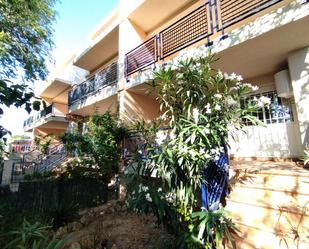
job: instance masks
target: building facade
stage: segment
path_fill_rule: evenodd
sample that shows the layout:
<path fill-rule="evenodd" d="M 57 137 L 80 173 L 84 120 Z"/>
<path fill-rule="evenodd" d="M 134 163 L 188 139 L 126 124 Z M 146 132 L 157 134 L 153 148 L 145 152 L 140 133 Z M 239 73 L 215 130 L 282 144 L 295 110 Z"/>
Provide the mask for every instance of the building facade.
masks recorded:
<path fill-rule="evenodd" d="M 55 79 L 40 95 L 63 114 L 49 119 L 43 115 L 30 125 L 36 132 L 52 133 L 56 126 L 60 133 L 65 131 L 68 123 L 64 116 L 86 117 L 95 113 L 116 112 L 123 121 L 130 122 L 140 119 L 150 123 L 160 115 L 155 93 L 149 94 L 147 81 L 152 78 L 153 69 L 176 58 L 190 49 L 209 48 L 220 58 L 213 67 L 229 74 L 234 72 L 243 76 L 244 81 L 259 86 L 259 90 L 251 94 L 248 98 L 264 96 L 271 98 L 270 108 L 263 108 L 256 115 L 266 126 L 254 126 L 248 123 L 244 132 L 237 132 L 236 139 L 229 140 L 231 156 L 242 158 L 300 158 L 309 142 L 309 2 L 302 0 L 272 0 L 254 1 L 222 0 L 170 0 L 123 0 L 98 26 L 92 34 L 89 46 L 78 54 L 72 61 L 72 66 L 88 72 L 87 77 L 80 83 L 73 79 L 68 85 L 64 80 Z M 256 163 L 252 166 L 237 164 L 234 169 L 246 169 L 252 181 L 237 185 L 229 199 L 227 207 L 242 233 L 242 238 L 239 242 L 239 248 L 283 248 L 287 242 L 287 248 L 306 248 L 309 242 L 306 236 L 309 216 L 298 209 L 308 203 L 308 171 L 288 165 Z M 299 239 L 294 236 L 291 224 L 298 224 Z M 284 222 L 278 222 L 278 215 L 283 213 L 289 214 L 283 217 Z"/>
<path fill-rule="evenodd" d="M 251 95 L 271 97 L 271 109 L 263 109 L 256 117 L 265 123 L 265 127 L 247 126 L 244 133 L 239 133 L 236 140 L 231 140 L 231 155 L 235 157 L 264 158 L 299 158 L 308 142 L 308 86 L 309 7 L 306 1 L 195 1 L 175 0 L 171 1 L 151 0 L 134 0 L 130 1 L 121 1 L 118 7 L 108 15 L 92 34 L 90 46 L 76 56 L 73 64 L 89 72 L 87 79 L 82 84 L 76 84 L 69 93 L 68 104 L 68 112 L 73 115 L 88 116 L 96 112 L 102 113 L 108 110 L 119 113 L 121 119 L 128 121 L 140 119 L 150 122 L 159 116 L 159 108 L 155 94 L 149 95 L 146 82 L 151 78 L 153 68 L 168 62 L 190 48 L 208 47 L 221 58 L 214 66 L 224 72 L 240 74 L 248 82 L 259 86 L 259 91 Z"/>

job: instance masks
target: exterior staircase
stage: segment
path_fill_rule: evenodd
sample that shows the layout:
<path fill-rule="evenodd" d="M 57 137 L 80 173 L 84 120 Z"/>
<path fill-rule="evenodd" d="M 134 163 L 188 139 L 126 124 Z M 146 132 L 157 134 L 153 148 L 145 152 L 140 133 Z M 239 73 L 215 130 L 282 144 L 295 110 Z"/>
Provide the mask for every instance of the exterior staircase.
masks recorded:
<path fill-rule="evenodd" d="M 55 168 L 63 163 L 67 158 L 67 154 L 65 148 L 63 144 L 59 144 L 50 148 L 48 154 L 43 154 L 37 150 L 34 150 L 24 155 L 21 159 L 17 160 L 13 163 L 11 183 L 17 183 L 25 180 L 25 176 L 30 175 L 36 173 L 40 173 L 40 174 L 51 171 Z"/>

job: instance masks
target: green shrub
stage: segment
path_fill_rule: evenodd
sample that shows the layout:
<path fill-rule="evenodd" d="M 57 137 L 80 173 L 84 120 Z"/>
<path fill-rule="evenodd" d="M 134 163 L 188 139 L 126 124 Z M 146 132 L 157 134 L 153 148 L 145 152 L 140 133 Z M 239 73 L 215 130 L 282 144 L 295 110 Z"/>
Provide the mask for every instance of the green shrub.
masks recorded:
<path fill-rule="evenodd" d="M 31 223 L 26 220 L 24 220 L 21 227 L 8 233 L 8 238 L 11 238 L 9 242 L 4 246 L 4 249 L 18 249 L 16 248 L 23 249 L 61 249 L 66 244 L 67 238 L 61 240 L 55 237 L 50 230 L 51 227 L 40 224 L 39 222 Z"/>
<path fill-rule="evenodd" d="M 76 155 L 79 161 L 73 162 L 81 167 L 85 167 L 85 173 L 91 172 L 95 172 L 96 178 L 105 180 L 107 183 L 118 171 L 119 164 L 121 153 L 121 149 L 120 145 L 126 133 L 126 131 L 115 116 L 114 116 L 108 112 L 102 115 L 95 115 L 91 116 L 89 121 L 85 123 L 85 131 L 81 134 L 75 131 L 75 132 L 68 134 L 64 134 L 61 139 L 70 153 Z"/>
<path fill-rule="evenodd" d="M 207 49 L 190 49 L 169 63 L 162 66 L 153 73 L 154 78 L 151 83 L 155 90 L 162 114 L 159 121 L 158 129 L 151 129 L 152 135 L 144 131 L 148 128 L 137 129 L 144 136 L 146 149 L 142 152 L 144 159 L 134 158 L 130 164 L 132 169 L 137 164 L 137 170 L 133 169 L 131 174 L 136 174 L 135 185 L 142 184 L 143 191 L 139 190 L 137 194 L 135 189 L 128 187 L 128 196 L 133 199 L 128 203 L 140 213 L 154 212 L 161 221 L 161 214 L 168 215 L 167 209 L 174 213 L 170 216 L 176 226 L 174 232 L 179 239 L 179 248 L 212 248 L 212 244 L 217 247 L 221 243 L 229 242 L 235 248 L 234 237 L 237 232 L 234 225 L 226 216 L 224 209 L 214 210 L 206 210 L 198 212 L 201 208 L 201 187 L 204 180 L 200 172 L 223 153 L 230 132 L 242 129 L 247 121 L 253 124 L 262 124 L 253 114 L 269 104 L 269 99 L 264 97 L 248 99 L 248 96 L 258 88 L 242 81 L 242 77 L 233 73 L 229 75 L 216 70 L 212 66 L 216 59 Z M 166 193 L 161 195 L 147 181 L 155 173 L 160 180 Z"/>
<path fill-rule="evenodd" d="M 68 204 L 64 204 L 60 206 L 55 209 L 53 209 L 48 212 L 47 213 L 50 218 L 51 218 L 52 226 L 53 229 L 56 230 L 60 227 L 66 225 L 71 222 L 78 220 L 79 216 L 78 211 L 79 213 L 79 206 L 76 204 L 70 203 Z"/>

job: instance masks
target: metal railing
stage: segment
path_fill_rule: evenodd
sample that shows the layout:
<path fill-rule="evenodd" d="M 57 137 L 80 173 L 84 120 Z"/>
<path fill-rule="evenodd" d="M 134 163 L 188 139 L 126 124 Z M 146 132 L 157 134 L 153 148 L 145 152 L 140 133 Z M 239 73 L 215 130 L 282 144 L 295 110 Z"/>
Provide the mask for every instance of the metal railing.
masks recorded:
<path fill-rule="evenodd" d="M 32 126 L 35 122 L 44 117 L 45 117 L 50 114 L 53 113 L 53 105 L 50 105 L 48 106 L 43 110 L 39 112 L 35 115 L 30 116 L 26 121 L 25 119 L 23 126 L 24 128 Z"/>
<path fill-rule="evenodd" d="M 111 84 L 117 83 L 118 79 L 118 64 L 119 63 L 115 62 L 101 70 L 91 77 L 85 81 L 73 87 L 73 89 L 69 92 L 68 97 L 68 105 L 70 106 L 72 105 L 76 102 L 85 99 L 90 95 L 94 94 L 98 91 Z"/>
<path fill-rule="evenodd" d="M 209 3 L 206 3 L 179 20 L 165 29 L 159 33 L 160 41 L 160 58 L 163 59 L 168 56 L 206 37 L 208 37 L 213 33 L 213 29 L 211 23 L 211 19 L 210 7 Z"/>
<path fill-rule="evenodd" d="M 219 29 L 223 29 L 228 27 L 247 18 L 252 15 L 261 11 L 283 0 L 260 0 L 256 1 L 246 0 L 218 0 L 216 4 L 217 6 L 216 10 L 217 10 L 219 20 L 217 20 L 217 23 L 220 24 Z"/>
<path fill-rule="evenodd" d="M 157 62 L 158 58 L 163 59 L 203 39 L 207 39 L 206 45 L 211 45 L 211 41 L 210 37 L 214 34 L 214 26 L 217 32 L 222 32 L 222 37 L 224 37 L 224 29 L 233 25 L 275 4 L 284 1 L 282 0 L 263 0 L 251 1 L 247 0 L 243 1 L 237 0 L 212 0 L 204 4 L 177 21 L 137 47 L 126 54 L 125 59 L 125 75 L 126 77 Z M 216 13 L 213 17 L 212 13 Z"/>
<path fill-rule="evenodd" d="M 67 154 L 65 148 L 63 144 L 59 144 L 50 148 L 48 154 L 43 154 L 35 150 L 31 152 L 24 155 L 22 159 L 16 160 L 13 164 L 11 179 L 11 183 L 14 183 L 24 181 L 26 175 L 30 175 L 34 173 L 41 173 L 48 172 L 52 170 L 60 164 L 67 158 Z"/>
<path fill-rule="evenodd" d="M 126 76 L 127 76 L 152 64 L 156 62 L 158 58 L 158 49 L 156 36 L 154 36 L 126 54 L 125 59 L 125 70 Z"/>

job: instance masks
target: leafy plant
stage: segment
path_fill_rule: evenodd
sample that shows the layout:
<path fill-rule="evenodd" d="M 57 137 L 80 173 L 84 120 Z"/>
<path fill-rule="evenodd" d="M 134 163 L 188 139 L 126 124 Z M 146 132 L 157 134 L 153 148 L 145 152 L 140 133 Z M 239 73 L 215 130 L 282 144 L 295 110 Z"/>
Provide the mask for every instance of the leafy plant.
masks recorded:
<path fill-rule="evenodd" d="M 49 171 L 47 172 L 34 172 L 30 174 L 25 175 L 24 180 L 29 181 L 36 180 L 40 180 L 50 178 L 52 176 L 53 172 Z"/>
<path fill-rule="evenodd" d="M 79 207 L 77 204 L 71 203 L 67 203 L 69 204 L 64 204 L 60 206 L 55 209 L 50 210 L 48 213 L 51 218 L 52 222 L 52 226 L 54 230 L 56 230 L 60 227 L 65 225 L 78 219 L 79 217 L 78 210 L 79 212 Z"/>
<path fill-rule="evenodd" d="M 252 113 L 260 109 L 262 105 L 270 103 L 268 99 L 246 99 L 246 96 L 258 88 L 247 83 L 242 83 L 242 77 L 234 73 L 230 75 L 221 72 L 212 68 L 212 64 L 217 59 L 205 49 L 187 51 L 169 64 L 161 66 L 154 74 L 154 80 L 150 83 L 155 89 L 162 114 L 160 118 L 159 128 L 149 136 L 144 128 L 140 129 L 145 136 L 146 147 L 142 153 L 147 158 L 141 161 L 132 160 L 131 165 L 143 165 L 141 170 L 135 171 L 141 179 L 146 179 L 155 173 L 161 180 L 165 190 L 165 196 L 172 196 L 168 206 L 172 207 L 174 223 L 179 227 L 173 231 L 182 239 L 183 233 L 187 235 L 182 246 L 186 248 L 196 248 L 200 247 L 209 248 L 213 245 L 219 246 L 219 242 L 231 241 L 232 247 L 236 247 L 233 238 L 237 231 L 234 225 L 226 216 L 224 209 L 214 210 L 206 210 L 199 212 L 201 200 L 200 194 L 203 180 L 201 172 L 209 163 L 217 160 L 224 150 L 230 132 L 244 128 L 245 120 L 253 124 L 262 124 Z M 146 196 L 129 193 L 136 200 L 131 202 L 135 208 L 140 208 L 140 212 L 147 212 L 151 209 L 154 214 L 159 207 L 148 201 Z M 149 188 L 148 197 L 155 199 L 156 193 Z"/>
<path fill-rule="evenodd" d="M 56 238 L 56 236 L 51 234 L 50 230 L 51 226 L 45 226 L 37 222 L 32 224 L 26 220 L 24 220 L 20 228 L 12 231 L 7 234 L 13 239 L 5 245 L 4 249 L 14 249 L 18 248 L 23 249 L 58 249 L 63 248 L 68 238 L 61 240 Z"/>
<path fill-rule="evenodd" d="M 92 116 L 85 126 L 85 131 L 82 135 L 76 132 L 62 136 L 62 140 L 66 147 L 68 149 L 74 152 L 78 156 L 78 160 L 73 163 L 79 167 L 79 168 L 84 167 L 86 172 L 92 172 L 91 174 L 95 173 L 98 179 L 104 179 L 107 183 L 114 174 L 118 172 L 118 168 L 121 154 L 120 144 L 127 131 L 121 126 L 116 117 L 115 117 L 109 113 L 104 113 L 106 114 Z"/>
<path fill-rule="evenodd" d="M 42 138 L 36 137 L 34 140 L 36 146 L 39 151 L 45 155 L 47 155 L 49 153 L 49 149 L 53 139 L 51 135 L 49 135 L 47 136 Z"/>
<path fill-rule="evenodd" d="M 218 210 L 210 208 L 207 212 L 203 211 L 199 212 L 193 212 L 190 216 L 190 222 L 188 231 L 184 237 L 188 248 L 205 248 L 210 249 L 217 245 L 218 246 L 222 240 L 224 247 L 226 243 L 231 243 L 232 247 L 236 249 L 234 238 L 237 234 L 238 230 L 235 226 L 231 219 L 227 218 L 225 212 L 226 212 L 224 208 L 219 208 Z"/>

